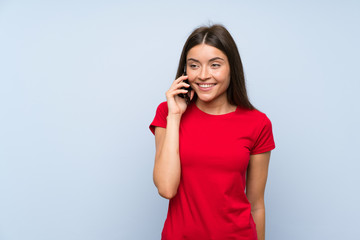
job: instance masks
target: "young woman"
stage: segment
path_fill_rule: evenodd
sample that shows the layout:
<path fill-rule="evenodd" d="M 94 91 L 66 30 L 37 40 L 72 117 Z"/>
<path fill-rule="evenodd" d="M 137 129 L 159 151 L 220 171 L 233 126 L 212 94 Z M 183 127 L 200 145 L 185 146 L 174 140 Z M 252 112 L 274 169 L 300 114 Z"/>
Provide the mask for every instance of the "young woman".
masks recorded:
<path fill-rule="evenodd" d="M 183 48 L 175 81 L 166 93 L 167 100 L 158 106 L 154 120 L 149 127 L 155 136 L 156 152 L 153 179 L 160 195 L 165 198 L 170 199 L 168 213 L 162 233 L 162 240 L 178 240 L 182 239 L 199 240 L 221 239 L 265 240 L 265 215 L 264 194 L 271 151 L 275 148 L 271 122 L 266 115 L 255 108 L 248 100 L 242 64 L 236 44 L 227 29 L 220 25 L 196 28 L 188 38 Z"/>

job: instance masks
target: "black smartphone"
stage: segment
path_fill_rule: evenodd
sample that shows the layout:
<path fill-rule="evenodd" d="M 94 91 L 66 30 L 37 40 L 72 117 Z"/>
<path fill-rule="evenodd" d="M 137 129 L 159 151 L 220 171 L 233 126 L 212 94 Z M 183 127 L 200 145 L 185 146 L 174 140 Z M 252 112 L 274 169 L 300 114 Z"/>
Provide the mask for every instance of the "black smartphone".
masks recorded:
<path fill-rule="evenodd" d="M 188 90 L 188 93 L 184 94 L 182 93 L 177 95 L 180 96 L 178 97 L 185 98 L 187 105 L 190 101 L 190 98 L 188 94 L 192 89 L 190 85 L 189 87 L 183 87 L 180 89 L 184 89 Z M 184 69 L 184 71 L 183 75 L 185 76 L 187 75 L 186 70 L 186 64 L 185 64 Z M 188 79 L 182 81 L 186 83 L 189 84 L 189 83 Z"/>

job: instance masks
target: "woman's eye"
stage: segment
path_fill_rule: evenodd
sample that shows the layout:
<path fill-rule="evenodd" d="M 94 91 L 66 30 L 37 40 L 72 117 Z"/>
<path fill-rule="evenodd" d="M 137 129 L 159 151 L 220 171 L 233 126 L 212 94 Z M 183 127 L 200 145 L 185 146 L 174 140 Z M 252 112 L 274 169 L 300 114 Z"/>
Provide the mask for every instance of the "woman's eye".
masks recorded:
<path fill-rule="evenodd" d="M 192 68 L 196 68 L 198 66 L 194 64 L 190 64 L 191 69 Z"/>
<path fill-rule="evenodd" d="M 220 67 L 220 64 L 214 63 L 210 66 L 215 67 Z"/>

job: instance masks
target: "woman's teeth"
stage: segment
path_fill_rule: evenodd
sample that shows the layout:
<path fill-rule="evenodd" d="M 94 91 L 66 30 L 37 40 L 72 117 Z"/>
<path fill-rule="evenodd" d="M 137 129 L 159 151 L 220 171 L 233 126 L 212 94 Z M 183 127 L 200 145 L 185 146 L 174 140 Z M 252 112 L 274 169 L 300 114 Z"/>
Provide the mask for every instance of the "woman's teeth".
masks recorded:
<path fill-rule="evenodd" d="M 211 84 L 199 84 L 198 82 L 199 90 L 204 91 L 211 91 L 214 86 L 216 85 L 215 83 Z"/>
<path fill-rule="evenodd" d="M 211 87 L 215 85 L 216 84 L 199 84 L 200 87 L 205 87 L 203 88 L 210 87 Z"/>

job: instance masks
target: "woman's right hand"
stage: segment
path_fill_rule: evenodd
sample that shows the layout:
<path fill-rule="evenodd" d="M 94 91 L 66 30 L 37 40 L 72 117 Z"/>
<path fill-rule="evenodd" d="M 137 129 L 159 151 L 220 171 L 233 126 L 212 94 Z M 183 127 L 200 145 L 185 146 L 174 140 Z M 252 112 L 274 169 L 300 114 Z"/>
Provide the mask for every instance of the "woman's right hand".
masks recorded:
<path fill-rule="evenodd" d="M 190 94 L 188 93 L 188 90 L 182 89 L 180 88 L 183 87 L 189 87 L 190 85 L 182 81 L 187 79 L 189 77 L 187 76 L 181 76 L 175 80 L 174 81 L 169 89 L 166 93 L 167 102 L 168 106 L 168 114 L 181 115 L 184 113 L 187 107 L 187 104 L 185 99 L 178 96 L 178 94 L 185 94 L 189 94 L 190 95 L 190 99 L 190 100 L 193 98 L 194 92 L 192 89 L 190 92 Z"/>

